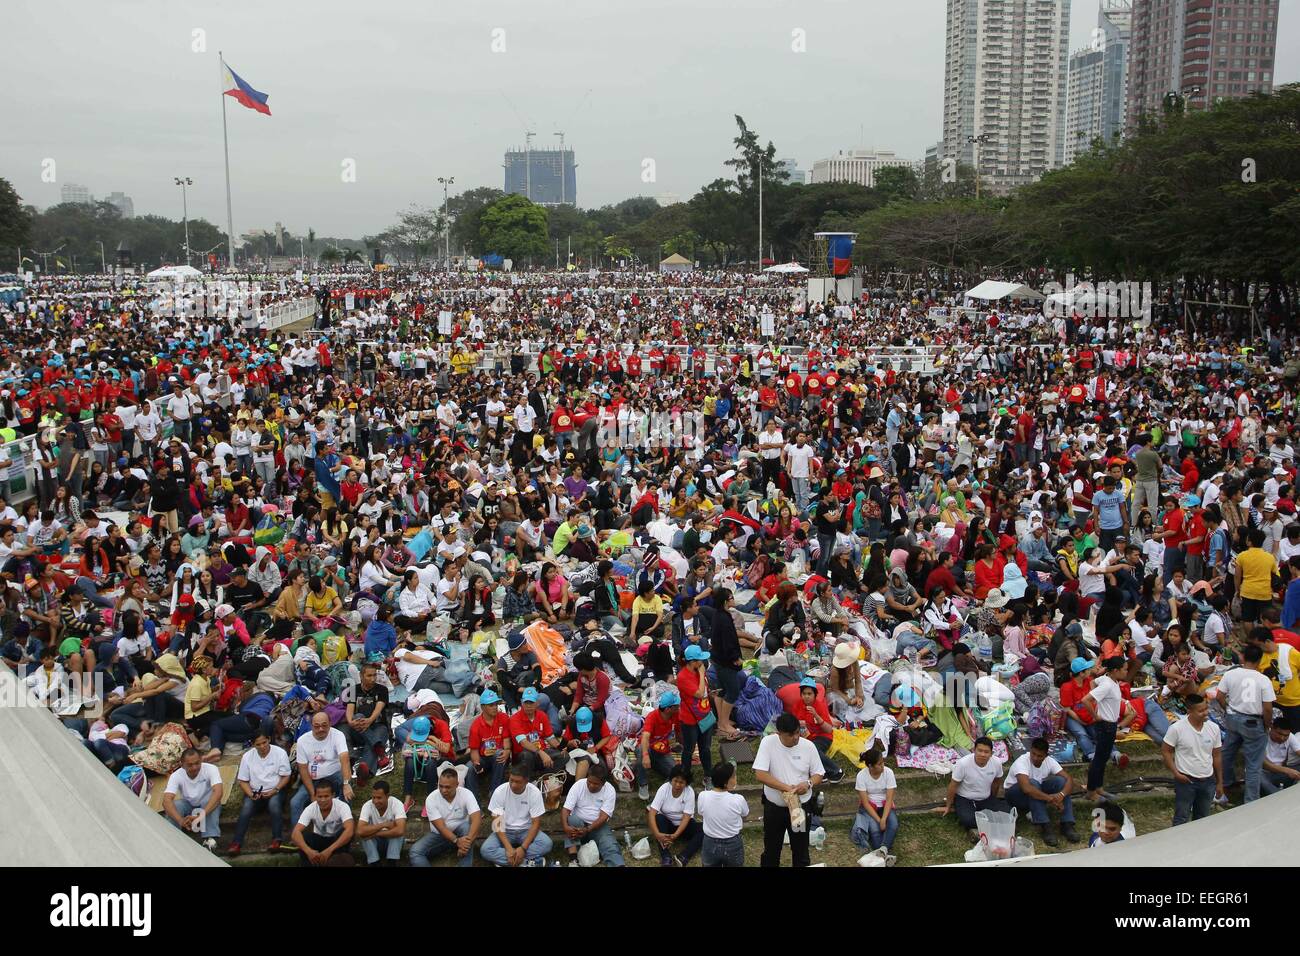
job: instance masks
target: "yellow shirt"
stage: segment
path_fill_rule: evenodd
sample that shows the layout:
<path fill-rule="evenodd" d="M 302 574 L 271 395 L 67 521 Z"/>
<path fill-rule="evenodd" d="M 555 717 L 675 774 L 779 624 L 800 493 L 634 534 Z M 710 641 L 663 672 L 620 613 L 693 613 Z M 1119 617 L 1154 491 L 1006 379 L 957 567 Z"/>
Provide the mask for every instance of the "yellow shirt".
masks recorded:
<path fill-rule="evenodd" d="M 661 598 L 656 594 L 652 594 L 647 600 L 639 596 L 634 599 L 632 607 L 632 612 L 633 618 L 639 615 L 643 615 L 653 616 L 661 614 L 663 610 L 663 603 Z"/>
<path fill-rule="evenodd" d="M 1269 601 L 1273 598 L 1272 577 L 1277 571 L 1277 562 L 1273 555 L 1260 548 L 1252 547 L 1239 555 L 1237 559 L 1241 574 L 1241 585 L 1240 594 L 1242 598 L 1257 601 Z"/>
<path fill-rule="evenodd" d="M 186 691 L 184 707 L 184 715 L 187 720 L 205 713 L 212 709 L 210 704 L 196 710 L 192 706 L 192 702 L 206 697 L 211 694 L 211 686 L 208 678 L 195 674 L 189 681 Z"/>
<path fill-rule="evenodd" d="M 1300 650 L 1290 645 L 1278 643 L 1278 653 L 1265 653 L 1260 664 L 1260 670 L 1270 675 L 1277 698 L 1276 704 L 1286 707 L 1300 707 Z M 1278 656 L 1283 653 L 1287 653 L 1290 664 L 1290 679 L 1283 685 L 1280 681 L 1276 665 Z"/>

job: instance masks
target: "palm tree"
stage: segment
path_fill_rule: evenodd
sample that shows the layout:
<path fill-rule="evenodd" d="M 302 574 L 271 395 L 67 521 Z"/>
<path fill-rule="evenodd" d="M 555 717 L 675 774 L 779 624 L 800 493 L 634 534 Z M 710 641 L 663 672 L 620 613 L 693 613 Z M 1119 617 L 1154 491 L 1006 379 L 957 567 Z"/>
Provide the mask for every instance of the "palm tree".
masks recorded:
<path fill-rule="evenodd" d="M 338 263 L 342 258 L 342 252 L 338 249 L 333 247 L 329 247 L 322 252 L 319 257 L 319 262 L 324 263 Z"/>
<path fill-rule="evenodd" d="M 355 263 L 364 263 L 364 258 L 362 254 L 354 250 L 350 250 L 343 258 L 343 264 L 347 265 Z"/>

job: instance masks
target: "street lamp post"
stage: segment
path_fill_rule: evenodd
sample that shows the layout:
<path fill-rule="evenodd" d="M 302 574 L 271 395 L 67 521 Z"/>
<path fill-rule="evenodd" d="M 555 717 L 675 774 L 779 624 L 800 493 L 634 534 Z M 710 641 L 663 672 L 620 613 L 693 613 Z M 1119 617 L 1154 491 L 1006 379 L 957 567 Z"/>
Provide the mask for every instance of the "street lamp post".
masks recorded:
<path fill-rule="evenodd" d="M 762 260 L 763 216 L 763 158 L 761 154 L 758 159 L 758 253 L 757 272 L 762 274 Z"/>
<path fill-rule="evenodd" d="M 103 274 L 107 274 L 106 257 L 104 244 L 102 240 L 97 241 L 101 251 L 101 265 Z"/>
<path fill-rule="evenodd" d="M 188 177 L 174 177 L 174 183 L 182 188 L 183 202 L 183 212 L 185 236 L 185 245 L 186 265 L 189 266 L 191 258 L 188 224 L 187 199 L 187 187 L 193 184 L 193 180 Z"/>
<path fill-rule="evenodd" d="M 438 177 L 436 181 L 443 185 L 444 193 L 444 206 L 443 210 L 444 218 L 444 223 L 445 259 L 444 268 L 450 270 L 450 243 L 449 222 L 448 213 L 449 209 L 448 200 L 448 189 L 450 185 L 454 184 L 454 177 Z"/>
<path fill-rule="evenodd" d="M 56 248 L 55 250 L 44 252 L 37 250 L 33 250 L 34 253 L 42 257 L 42 274 L 48 274 L 48 256 L 55 255 L 65 247 L 66 243 Z"/>
<path fill-rule="evenodd" d="M 979 200 L 981 188 L 981 173 L 980 166 L 981 156 L 980 147 L 991 141 L 992 137 L 990 133 L 982 133 L 976 136 L 967 136 L 967 145 L 974 145 L 975 168 L 976 182 L 976 199 Z"/>

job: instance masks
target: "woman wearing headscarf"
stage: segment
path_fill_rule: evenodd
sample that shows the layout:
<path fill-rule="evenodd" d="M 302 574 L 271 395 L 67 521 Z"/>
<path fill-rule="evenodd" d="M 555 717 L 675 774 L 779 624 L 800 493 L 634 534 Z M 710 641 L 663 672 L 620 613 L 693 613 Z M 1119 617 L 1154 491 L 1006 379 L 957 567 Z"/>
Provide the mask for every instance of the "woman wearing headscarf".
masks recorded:
<path fill-rule="evenodd" d="M 911 620 L 924 606 L 925 601 L 909 581 L 905 569 L 901 567 L 894 567 L 889 571 L 887 586 L 885 592 L 885 601 L 889 614 L 899 621 Z"/>

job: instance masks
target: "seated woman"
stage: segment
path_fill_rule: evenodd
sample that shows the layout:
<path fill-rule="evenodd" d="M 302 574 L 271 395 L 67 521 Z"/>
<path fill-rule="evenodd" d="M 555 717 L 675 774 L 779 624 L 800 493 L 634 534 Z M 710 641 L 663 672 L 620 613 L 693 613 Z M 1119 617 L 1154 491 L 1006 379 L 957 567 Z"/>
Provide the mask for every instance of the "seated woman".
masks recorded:
<path fill-rule="evenodd" d="M 887 588 L 884 593 L 886 606 L 890 616 L 900 621 L 910 620 L 920 613 L 925 601 L 908 580 L 905 570 L 899 567 L 894 567 L 889 571 Z"/>
<path fill-rule="evenodd" d="M 832 590 L 830 581 L 820 581 L 817 586 L 810 607 L 814 621 L 824 634 L 835 637 L 841 634 L 849 622 L 849 614 L 839 603 Z"/>
<path fill-rule="evenodd" d="M 533 589 L 534 599 L 544 619 L 553 624 L 562 621 L 571 621 L 574 616 L 577 596 L 570 589 L 567 580 L 556 565 L 548 562 L 542 566 L 540 577 Z"/>
<path fill-rule="evenodd" d="M 534 588 L 526 572 L 518 570 L 504 591 L 502 617 L 503 623 L 525 625 L 537 619 L 541 616 L 533 596 Z"/>
<path fill-rule="evenodd" d="M 807 630 L 807 619 L 801 602 L 799 589 L 787 581 L 777 589 L 776 602 L 768 611 L 763 625 L 764 643 L 768 654 L 774 653 L 783 647 L 792 645 Z"/>
<path fill-rule="evenodd" d="M 665 618 L 664 601 L 655 591 L 653 582 L 644 580 L 639 583 L 636 597 L 633 602 L 629 629 L 624 643 L 631 649 L 635 649 L 639 643 L 648 642 L 662 635 Z"/>
<path fill-rule="evenodd" d="M 343 624 L 344 607 L 337 591 L 321 574 L 311 575 L 308 581 L 304 617 L 309 623 L 313 631 L 335 628 Z"/>
<path fill-rule="evenodd" d="M 302 609 L 305 602 L 307 590 L 303 572 L 299 569 L 294 569 L 288 573 L 283 589 L 271 609 L 271 622 L 270 639 L 274 641 L 285 641 L 291 638 L 296 627 L 303 623 Z"/>
<path fill-rule="evenodd" d="M 480 574 L 471 575 L 462 593 L 462 603 L 459 618 L 471 632 L 479 629 L 492 626 L 496 621 L 493 609 L 493 588 Z"/>

